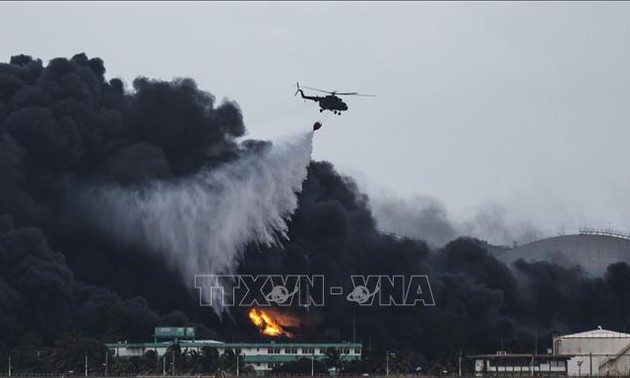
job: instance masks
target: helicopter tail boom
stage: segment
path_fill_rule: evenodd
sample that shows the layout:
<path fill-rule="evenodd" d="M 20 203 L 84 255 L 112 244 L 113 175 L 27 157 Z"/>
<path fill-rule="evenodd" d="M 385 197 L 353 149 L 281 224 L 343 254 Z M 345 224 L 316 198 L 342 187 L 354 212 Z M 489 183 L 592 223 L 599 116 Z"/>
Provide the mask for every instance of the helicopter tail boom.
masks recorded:
<path fill-rule="evenodd" d="M 299 83 L 300 82 L 296 82 L 296 85 L 297 89 L 294 95 L 296 97 L 299 92 L 301 96 L 304 100 L 320 101 L 321 98 L 316 96 L 309 96 L 305 95 L 302 89 L 300 88 Z"/>
<path fill-rule="evenodd" d="M 302 90 L 300 89 L 299 82 L 296 82 L 296 85 L 297 89 L 294 95 L 294 96 L 298 96 L 297 95 L 299 92 L 304 99 L 304 94 Z"/>

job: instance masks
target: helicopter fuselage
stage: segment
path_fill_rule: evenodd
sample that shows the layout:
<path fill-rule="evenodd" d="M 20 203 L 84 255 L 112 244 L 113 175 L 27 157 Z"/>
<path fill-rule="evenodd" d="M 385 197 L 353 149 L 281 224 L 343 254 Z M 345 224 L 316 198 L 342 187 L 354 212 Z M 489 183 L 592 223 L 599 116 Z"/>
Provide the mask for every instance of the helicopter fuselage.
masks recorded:
<path fill-rule="evenodd" d="M 324 96 L 318 101 L 321 109 L 328 110 L 347 111 L 348 107 L 346 103 L 338 97 L 333 95 L 327 95 L 329 96 Z"/>
<path fill-rule="evenodd" d="M 340 98 L 334 95 L 320 96 L 310 96 L 304 95 L 303 91 L 300 88 L 298 91 L 303 99 L 311 100 L 317 102 L 320 107 L 320 112 L 324 110 L 328 110 L 338 112 L 349 110 L 347 104 Z"/>

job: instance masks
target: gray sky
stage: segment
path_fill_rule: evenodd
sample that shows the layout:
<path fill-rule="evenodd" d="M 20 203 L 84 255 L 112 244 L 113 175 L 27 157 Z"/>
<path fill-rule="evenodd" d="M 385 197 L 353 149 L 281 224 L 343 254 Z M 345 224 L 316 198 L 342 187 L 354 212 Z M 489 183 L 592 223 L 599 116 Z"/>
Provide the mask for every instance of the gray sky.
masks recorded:
<path fill-rule="evenodd" d="M 378 94 L 377 98 L 347 97 L 350 110 L 342 116 L 327 115 L 315 139 L 314 158 L 332 161 L 341 171 L 355 176 L 369 193 L 405 198 L 421 195 L 442 201 L 452 219 L 463 222 L 488 205 L 503 207 L 507 222 L 529 221 L 547 230 L 586 224 L 630 229 L 630 47 L 630 3 L 510 3 L 506 2 L 346 3 L 47 3 L 0 3 L 0 58 L 6 62 L 12 54 L 23 53 L 46 59 L 83 52 L 104 59 L 108 77 L 121 77 L 129 84 L 138 75 L 168 80 L 188 75 L 220 99 L 227 97 L 240 103 L 251 137 L 272 139 L 312 125 L 320 116 L 316 105 L 293 97 L 295 81 L 315 87 Z"/>

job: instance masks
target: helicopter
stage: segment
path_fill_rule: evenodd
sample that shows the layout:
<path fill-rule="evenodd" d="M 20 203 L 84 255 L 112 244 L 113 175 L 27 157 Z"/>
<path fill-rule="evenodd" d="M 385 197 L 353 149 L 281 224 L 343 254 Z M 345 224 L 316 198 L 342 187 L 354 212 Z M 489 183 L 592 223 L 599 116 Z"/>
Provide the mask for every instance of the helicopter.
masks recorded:
<path fill-rule="evenodd" d="M 329 94 L 325 96 L 309 96 L 305 95 L 298 82 L 296 82 L 297 90 L 294 95 L 295 97 L 299 92 L 304 100 L 311 100 L 319 103 L 320 108 L 320 112 L 327 110 L 331 111 L 335 114 L 340 115 L 342 111 L 348 110 L 347 104 L 340 98 L 337 96 L 354 95 L 368 97 L 377 97 L 374 95 L 364 94 L 360 94 L 356 92 L 349 92 L 325 91 L 320 89 L 304 86 L 303 88 Z"/>

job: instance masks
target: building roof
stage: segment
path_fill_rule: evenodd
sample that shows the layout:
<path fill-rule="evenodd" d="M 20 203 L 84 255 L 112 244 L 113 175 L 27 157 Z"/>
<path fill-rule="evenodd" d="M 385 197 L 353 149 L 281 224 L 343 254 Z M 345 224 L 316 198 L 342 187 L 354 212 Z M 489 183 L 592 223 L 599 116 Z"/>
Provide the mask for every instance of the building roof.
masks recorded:
<path fill-rule="evenodd" d="M 566 338 L 572 339 L 576 338 L 630 338 L 630 334 L 612 331 L 603 329 L 599 326 L 597 329 L 589 331 L 578 333 L 560 336 L 559 338 L 565 339 Z"/>

